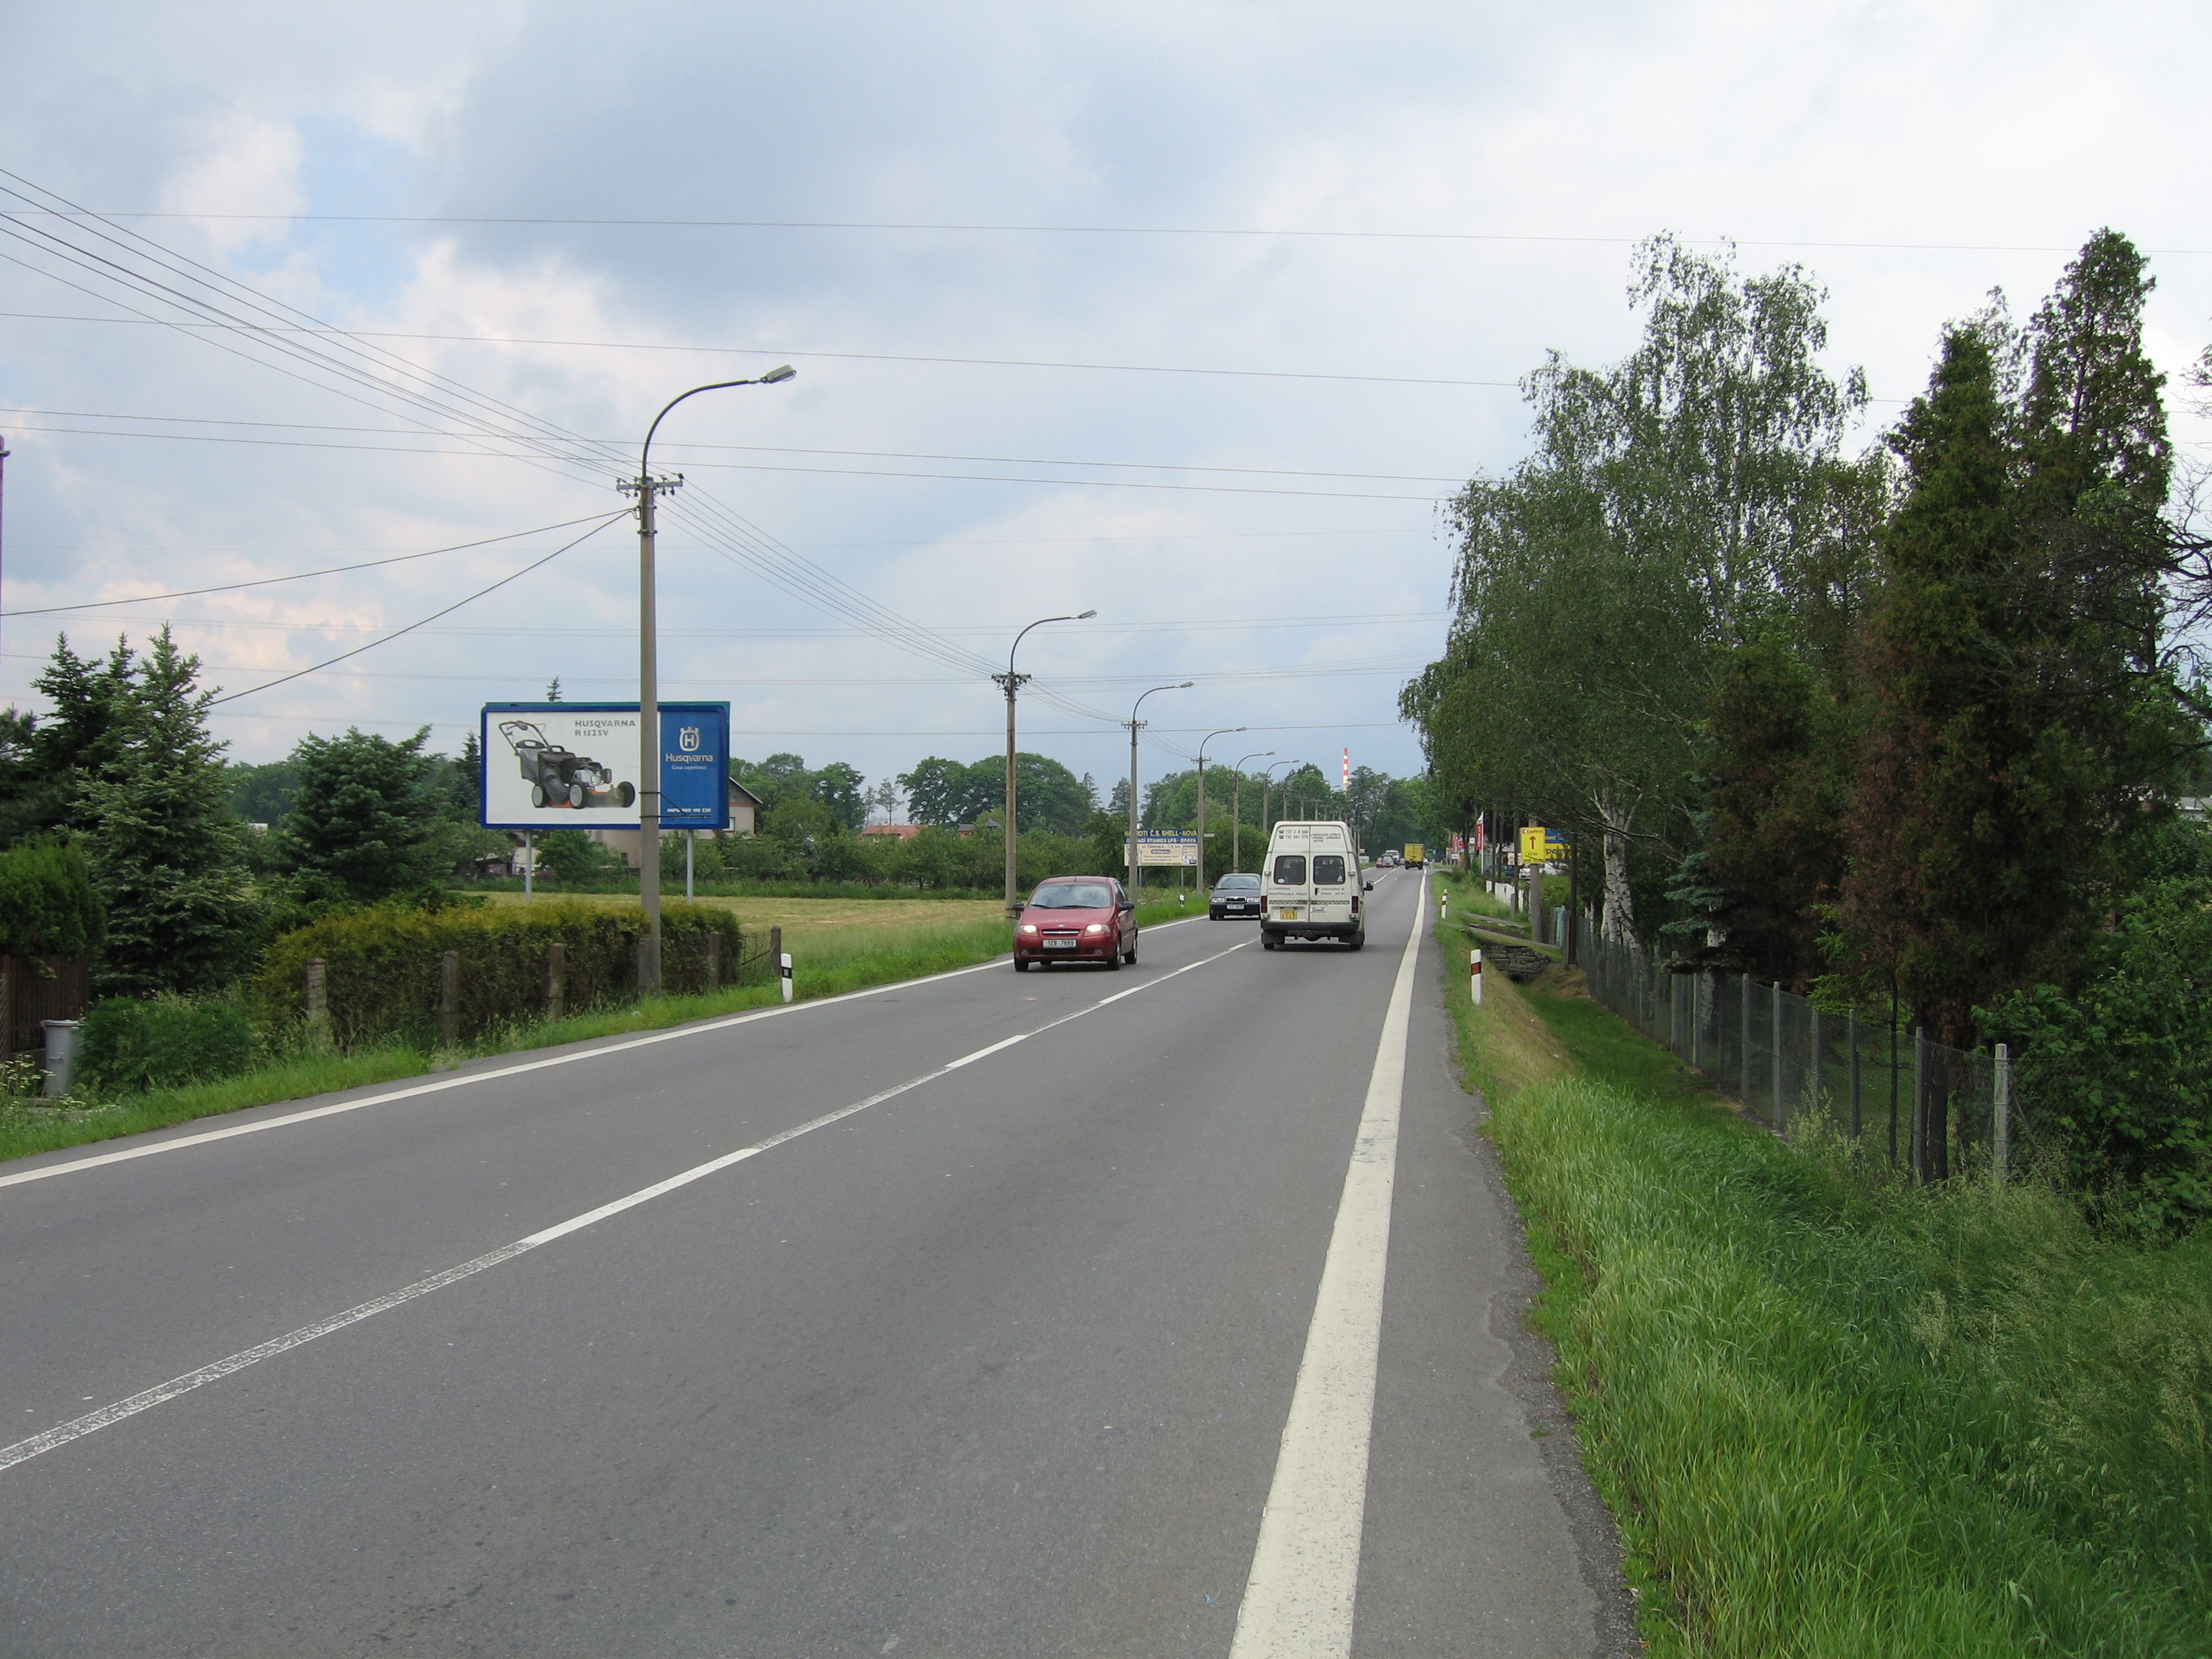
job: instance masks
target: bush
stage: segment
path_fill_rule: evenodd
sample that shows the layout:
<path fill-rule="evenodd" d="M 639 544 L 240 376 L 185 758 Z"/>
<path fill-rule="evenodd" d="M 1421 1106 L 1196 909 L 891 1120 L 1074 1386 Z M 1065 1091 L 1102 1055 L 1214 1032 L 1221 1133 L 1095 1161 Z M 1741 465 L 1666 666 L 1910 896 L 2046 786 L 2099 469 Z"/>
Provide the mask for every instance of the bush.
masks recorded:
<path fill-rule="evenodd" d="M 86 860 L 76 848 L 60 845 L 29 845 L 0 853 L 0 951 L 21 957 L 77 956 L 99 946 L 105 936 L 104 913 L 91 883 Z"/>
<path fill-rule="evenodd" d="M 98 1093 L 131 1093 L 231 1077 L 249 1069 L 254 1059 L 255 1033 L 248 1011 L 234 1002 L 162 996 L 149 999 L 112 998 L 95 1005 L 83 1018 L 80 1060 L 87 1085 Z"/>
<path fill-rule="evenodd" d="M 2206 1078 L 2203 1056 L 2212 1047 L 2212 878 L 2185 877 L 2150 883 L 2125 901 L 2113 931 L 2094 938 L 2085 955 L 2083 982 L 2071 993 L 2045 984 L 2023 991 L 1979 1013 L 1989 1037 L 2014 1043 L 2022 1054 L 2015 1073 L 2017 1094 L 2039 1139 L 2057 1141 L 2070 1177 L 2105 1220 L 2157 1233 L 2186 1229 L 2212 1213 L 2212 1088 Z"/>
<path fill-rule="evenodd" d="M 460 955 L 458 1033 L 464 1041 L 495 1027 L 541 1018 L 548 1007 L 548 945 L 564 945 L 564 1010 L 572 1012 L 635 999 L 637 944 L 644 931 L 643 912 L 605 905 L 553 902 L 524 907 L 449 907 L 434 912 L 388 903 L 322 921 L 275 941 L 257 981 L 264 1019 L 278 1030 L 295 1024 L 305 1014 L 305 967 L 310 959 L 324 960 L 331 1036 L 343 1048 L 395 1035 L 434 1043 L 439 1036 L 442 954 L 451 949 Z M 735 915 L 720 908 L 676 908 L 663 913 L 663 981 L 672 994 L 706 989 L 709 936 L 718 936 L 720 981 L 736 981 L 742 940 Z"/>

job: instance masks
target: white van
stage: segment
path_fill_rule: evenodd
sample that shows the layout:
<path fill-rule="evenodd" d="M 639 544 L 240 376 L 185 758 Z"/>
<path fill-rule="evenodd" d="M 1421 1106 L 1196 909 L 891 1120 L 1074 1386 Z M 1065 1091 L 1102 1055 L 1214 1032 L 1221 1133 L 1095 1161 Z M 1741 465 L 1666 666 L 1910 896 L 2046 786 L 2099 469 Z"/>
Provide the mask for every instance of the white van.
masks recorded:
<path fill-rule="evenodd" d="M 1370 888 L 1361 874 L 1355 842 L 1348 825 L 1340 821 L 1283 821 L 1274 825 L 1262 873 L 1261 939 L 1264 949 L 1276 950 L 1285 939 L 1338 939 L 1356 951 L 1364 945 L 1365 930 L 1362 895 Z"/>

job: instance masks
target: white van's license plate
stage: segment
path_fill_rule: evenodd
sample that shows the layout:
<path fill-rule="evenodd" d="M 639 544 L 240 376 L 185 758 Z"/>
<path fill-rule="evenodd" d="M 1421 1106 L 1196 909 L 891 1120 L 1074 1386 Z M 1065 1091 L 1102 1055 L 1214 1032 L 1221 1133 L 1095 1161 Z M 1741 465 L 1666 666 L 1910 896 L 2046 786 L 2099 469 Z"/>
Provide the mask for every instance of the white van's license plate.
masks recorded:
<path fill-rule="evenodd" d="M 1284 908 L 1278 913 L 1280 919 L 1286 921 L 1295 921 L 1299 919 L 1299 910 L 1296 908 Z"/>

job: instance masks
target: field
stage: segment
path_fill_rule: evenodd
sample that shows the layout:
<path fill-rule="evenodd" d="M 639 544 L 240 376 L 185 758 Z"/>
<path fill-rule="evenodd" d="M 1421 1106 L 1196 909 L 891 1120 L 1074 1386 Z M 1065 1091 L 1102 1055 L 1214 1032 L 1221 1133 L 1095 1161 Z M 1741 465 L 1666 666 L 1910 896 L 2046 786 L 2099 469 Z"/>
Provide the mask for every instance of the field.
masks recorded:
<path fill-rule="evenodd" d="M 813 946 L 828 946 L 840 957 L 850 954 L 858 941 L 906 939 L 945 928 L 965 928 L 999 918 L 1003 910 L 998 899 L 817 899 L 747 896 L 739 897 L 701 897 L 696 903 L 734 911 L 745 933 L 747 952 L 764 947 L 769 928 L 780 926 L 784 929 L 784 948 L 796 957 Z M 638 902 L 635 895 L 562 894 L 573 902 L 635 908 Z M 493 892 L 486 896 L 495 906 L 526 902 L 520 893 Z M 679 886 L 676 893 L 662 892 L 665 908 L 684 904 Z"/>

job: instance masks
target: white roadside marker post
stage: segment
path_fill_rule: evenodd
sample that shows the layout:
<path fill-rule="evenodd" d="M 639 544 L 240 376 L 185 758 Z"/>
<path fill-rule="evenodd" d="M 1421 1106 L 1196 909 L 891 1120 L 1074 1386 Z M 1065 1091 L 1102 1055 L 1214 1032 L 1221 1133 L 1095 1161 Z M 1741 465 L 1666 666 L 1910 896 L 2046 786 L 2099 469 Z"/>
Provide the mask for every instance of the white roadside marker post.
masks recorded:
<path fill-rule="evenodd" d="M 1470 976 L 1472 1005 L 1478 1007 L 1483 1006 L 1483 985 L 1481 951 L 1477 949 L 1470 951 Z"/>
<path fill-rule="evenodd" d="M 781 1000 L 787 1005 L 793 1000 L 793 959 L 790 953 L 781 953 L 779 967 L 781 988 Z"/>

